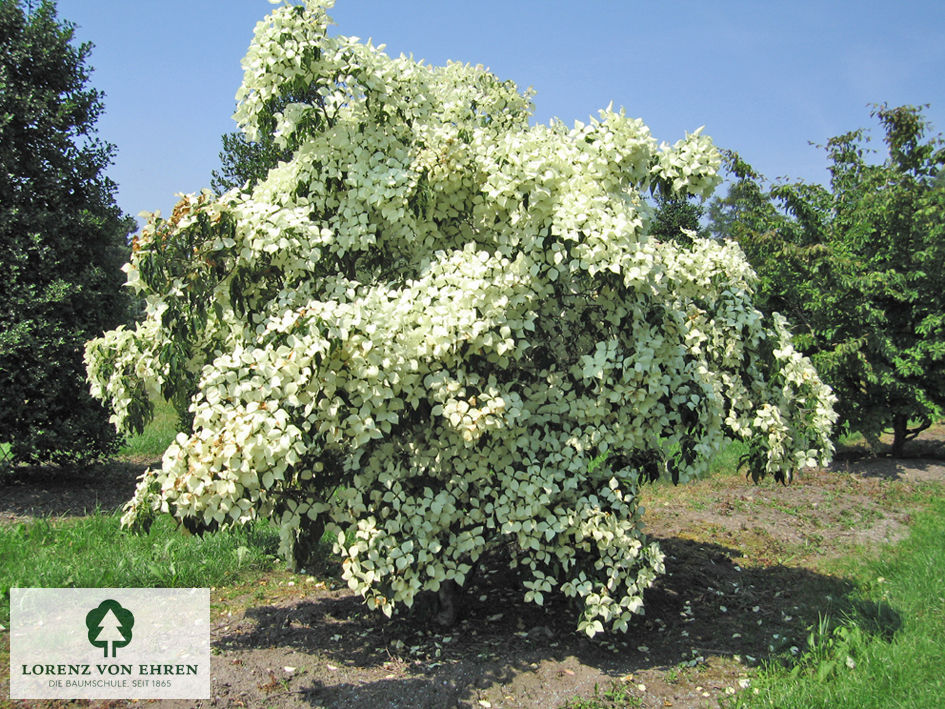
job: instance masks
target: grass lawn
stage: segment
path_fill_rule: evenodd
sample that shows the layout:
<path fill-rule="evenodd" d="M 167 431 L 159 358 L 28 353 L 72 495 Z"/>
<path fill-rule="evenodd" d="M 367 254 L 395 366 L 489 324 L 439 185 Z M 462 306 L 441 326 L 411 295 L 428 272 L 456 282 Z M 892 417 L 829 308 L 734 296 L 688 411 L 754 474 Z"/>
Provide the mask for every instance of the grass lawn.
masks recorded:
<path fill-rule="evenodd" d="M 186 534 L 168 517 L 159 518 L 147 534 L 136 535 L 122 530 L 119 525 L 119 513 L 100 513 L 70 519 L 42 518 L 0 527 L 0 624 L 9 623 L 10 587 L 204 587 L 236 584 L 273 567 L 278 534 L 274 527 L 260 523 L 248 529 L 240 529 L 199 537 Z"/>
<path fill-rule="evenodd" d="M 751 692 L 742 693 L 737 707 L 775 707 L 779 709 L 823 707 L 879 708 L 894 707 L 945 707 L 945 679 L 942 662 L 945 639 L 945 543 L 945 497 L 940 493 L 926 511 L 917 516 L 907 540 L 884 552 L 878 562 L 845 557 L 837 564 L 858 588 L 857 610 L 846 617 L 826 618 L 811 630 L 804 654 L 792 662 L 772 661 L 753 679 Z"/>
<path fill-rule="evenodd" d="M 154 415 L 151 422 L 147 425 L 142 433 L 129 436 L 119 452 L 119 456 L 127 459 L 151 461 L 159 458 L 174 439 L 177 432 L 177 414 L 169 402 L 161 401 L 154 405 Z"/>

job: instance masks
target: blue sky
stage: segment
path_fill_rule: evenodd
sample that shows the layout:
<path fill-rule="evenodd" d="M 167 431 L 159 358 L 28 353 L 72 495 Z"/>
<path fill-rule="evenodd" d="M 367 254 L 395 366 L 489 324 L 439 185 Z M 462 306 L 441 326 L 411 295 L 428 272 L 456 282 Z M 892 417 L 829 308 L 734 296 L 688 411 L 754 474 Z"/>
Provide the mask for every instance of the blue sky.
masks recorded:
<path fill-rule="evenodd" d="M 880 2 L 873 0 L 672 0 L 641 2 L 634 0 L 508 0 L 500 1 L 336 0 L 335 32 L 386 44 L 388 54 L 410 53 L 438 65 L 450 59 L 488 66 L 500 77 L 537 90 L 535 120 L 585 120 L 610 102 L 647 122 L 656 138 L 671 143 L 702 124 L 718 145 L 735 149 L 766 176 L 823 180 L 826 176 L 823 153 L 810 145 L 855 128 L 871 128 L 877 144 L 881 134 L 869 114 L 869 103 L 932 104 L 925 114 L 936 132 L 945 131 L 945 1 Z M 117 158 L 109 174 L 119 184 L 118 203 L 128 213 L 159 209 L 167 215 L 177 192 L 192 192 L 208 185 L 211 171 L 217 167 L 221 133 L 233 130 L 234 96 L 242 77 L 240 65 L 255 24 L 273 7 L 265 0 L 58 0 L 59 15 L 77 24 L 77 39 L 94 42 L 92 86 L 105 92 L 105 112 L 98 124 L 100 136 L 118 146 Z"/>

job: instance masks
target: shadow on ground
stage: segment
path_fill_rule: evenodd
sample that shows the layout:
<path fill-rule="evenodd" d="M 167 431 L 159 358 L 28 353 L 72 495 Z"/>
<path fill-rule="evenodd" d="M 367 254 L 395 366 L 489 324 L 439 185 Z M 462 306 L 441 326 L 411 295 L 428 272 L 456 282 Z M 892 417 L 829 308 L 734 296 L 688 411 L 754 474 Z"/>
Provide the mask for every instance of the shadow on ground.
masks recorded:
<path fill-rule="evenodd" d="M 138 477 L 148 468 L 147 464 L 127 462 L 112 462 L 105 464 L 87 466 L 73 470 L 59 467 L 23 467 L 13 473 L 0 476 L 0 522 L 10 522 L 38 516 L 73 516 L 89 514 L 97 510 L 112 512 L 119 509 L 132 498 Z"/>
<path fill-rule="evenodd" d="M 544 608 L 523 602 L 508 569 L 487 573 L 468 589 L 460 622 L 445 631 L 414 617 L 387 619 L 366 609 L 357 597 L 344 590 L 328 591 L 299 602 L 250 608 L 241 622 L 216 638 L 216 646 L 225 653 L 227 668 L 213 671 L 221 698 L 233 701 L 228 689 L 247 686 L 246 673 L 255 675 L 260 696 L 252 700 L 276 706 L 303 705 L 341 707 L 559 706 L 575 696 L 590 694 L 597 685 L 632 674 L 640 678 L 657 669 L 662 682 L 672 667 L 679 679 L 677 700 L 685 702 L 686 677 L 706 680 L 699 668 L 710 655 L 752 664 L 775 655 L 792 656 L 791 647 L 804 650 L 809 627 L 817 625 L 821 616 L 860 618 L 862 627 L 889 638 L 902 621 L 892 608 L 854 600 L 850 583 L 797 567 L 740 568 L 733 560 L 741 555 L 735 549 L 673 537 L 658 540 L 667 556 L 667 572 L 646 595 L 647 616 L 639 618 L 626 634 L 589 639 L 576 633 L 576 612 L 559 600 Z M 673 687 L 665 687 L 662 696 L 672 696 Z"/>
<path fill-rule="evenodd" d="M 888 433 L 881 436 L 877 450 L 872 450 L 865 440 L 860 439 L 853 443 L 838 446 L 834 459 L 834 467 L 842 467 L 875 460 L 894 462 L 898 461 L 900 466 L 916 464 L 920 460 L 927 459 L 933 462 L 945 460 L 945 426 L 938 424 L 920 433 L 919 437 L 906 443 L 902 456 L 894 458 L 891 451 L 892 438 Z"/>

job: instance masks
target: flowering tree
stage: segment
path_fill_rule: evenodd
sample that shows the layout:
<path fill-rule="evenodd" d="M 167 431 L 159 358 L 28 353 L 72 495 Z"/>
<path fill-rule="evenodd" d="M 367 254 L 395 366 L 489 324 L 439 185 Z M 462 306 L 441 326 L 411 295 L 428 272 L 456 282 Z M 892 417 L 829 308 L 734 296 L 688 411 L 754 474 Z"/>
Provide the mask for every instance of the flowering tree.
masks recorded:
<path fill-rule="evenodd" d="M 657 144 L 641 121 L 607 109 L 591 124 L 529 126 L 530 98 L 477 66 L 429 67 L 350 38 L 327 36 L 326 1 L 311 0 L 303 6 L 280 7 L 259 24 L 247 57 L 236 117 L 251 141 L 265 129 L 292 155 L 251 188 L 182 198 L 169 221 L 154 216 L 135 241 L 127 282 L 147 298 L 147 315 L 133 330 L 116 329 L 86 349 L 93 392 L 108 402 L 121 429 L 143 426 L 153 397 L 163 394 L 174 402 L 188 424 L 164 455 L 162 470 L 145 472 L 123 521 L 143 525 L 158 511 L 212 525 L 242 523 L 264 515 L 279 520 L 285 557 L 303 559 L 305 543 L 330 528 L 349 586 L 387 614 L 425 590 L 464 584 L 474 565 L 492 546 L 507 545 L 522 574 L 526 599 L 540 604 L 555 591 L 583 601 L 579 628 L 591 635 L 609 626 L 620 631 L 642 607 L 642 593 L 663 567 L 663 554 L 643 537 L 636 499 L 640 480 L 665 474 L 680 482 L 700 474 L 728 435 L 749 442 L 752 473 L 787 480 L 797 468 L 829 457 L 832 396 L 805 359 L 793 350 L 783 319 L 764 320 L 752 304 L 753 275 L 737 246 L 696 239 L 690 248 L 649 237 L 645 189 L 706 196 L 717 182 L 718 152 L 698 131 L 671 146 Z M 314 89 L 317 99 L 302 104 L 282 100 Z"/>

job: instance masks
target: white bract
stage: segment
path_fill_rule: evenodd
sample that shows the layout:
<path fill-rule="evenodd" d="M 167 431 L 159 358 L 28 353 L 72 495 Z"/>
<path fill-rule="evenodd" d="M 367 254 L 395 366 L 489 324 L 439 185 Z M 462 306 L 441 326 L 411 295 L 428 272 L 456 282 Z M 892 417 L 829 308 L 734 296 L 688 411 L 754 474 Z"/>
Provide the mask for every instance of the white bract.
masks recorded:
<path fill-rule="evenodd" d="M 540 604 L 553 592 L 581 600 L 581 631 L 624 630 L 663 564 L 663 554 L 642 536 L 637 497 L 640 481 L 662 473 L 684 481 L 702 473 L 728 436 L 749 442 L 754 473 L 788 479 L 796 469 L 829 459 L 832 396 L 806 360 L 794 351 L 783 320 L 766 321 L 752 305 L 753 274 L 736 245 L 696 239 L 690 248 L 648 236 L 651 212 L 643 197 L 651 189 L 706 196 L 715 187 L 720 154 L 699 130 L 671 146 L 657 144 L 642 121 L 608 109 L 586 125 L 529 125 L 531 98 L 477 66 L 426 66 L 350 38 L 326 35 L 328 2 L 314 1 L 277 8 L 259 25 L 246 58 L 236 117 L 249 136 L 255 136 L 261 116 L 282 97 L 314 89 L 315 101 L 286 104 L 276 115 L 275 135 L 291 155 L 253 189 L 183 197 L 169 221 L 154 215 L 136 238 L 127 281 L 147 301 L 146 314 L 134 329 L 118 329 L 87 345 L 93 393 L 109 403 L 121 430 L 142 425 L 152 397 L 164 393 L 192 421 L 164 454 L 162 468 L 145 474 L 123 520 L 141 525 L 159 511 L 214 527 L 269 517 L 279 520 L 285 557 L 301 559 L 300 542 L 328 526 L 348 584 L 386 614 L 450 579 L 462 586 L 484 553 L 505 544 L 522 575 L 526 599 Z"/>

